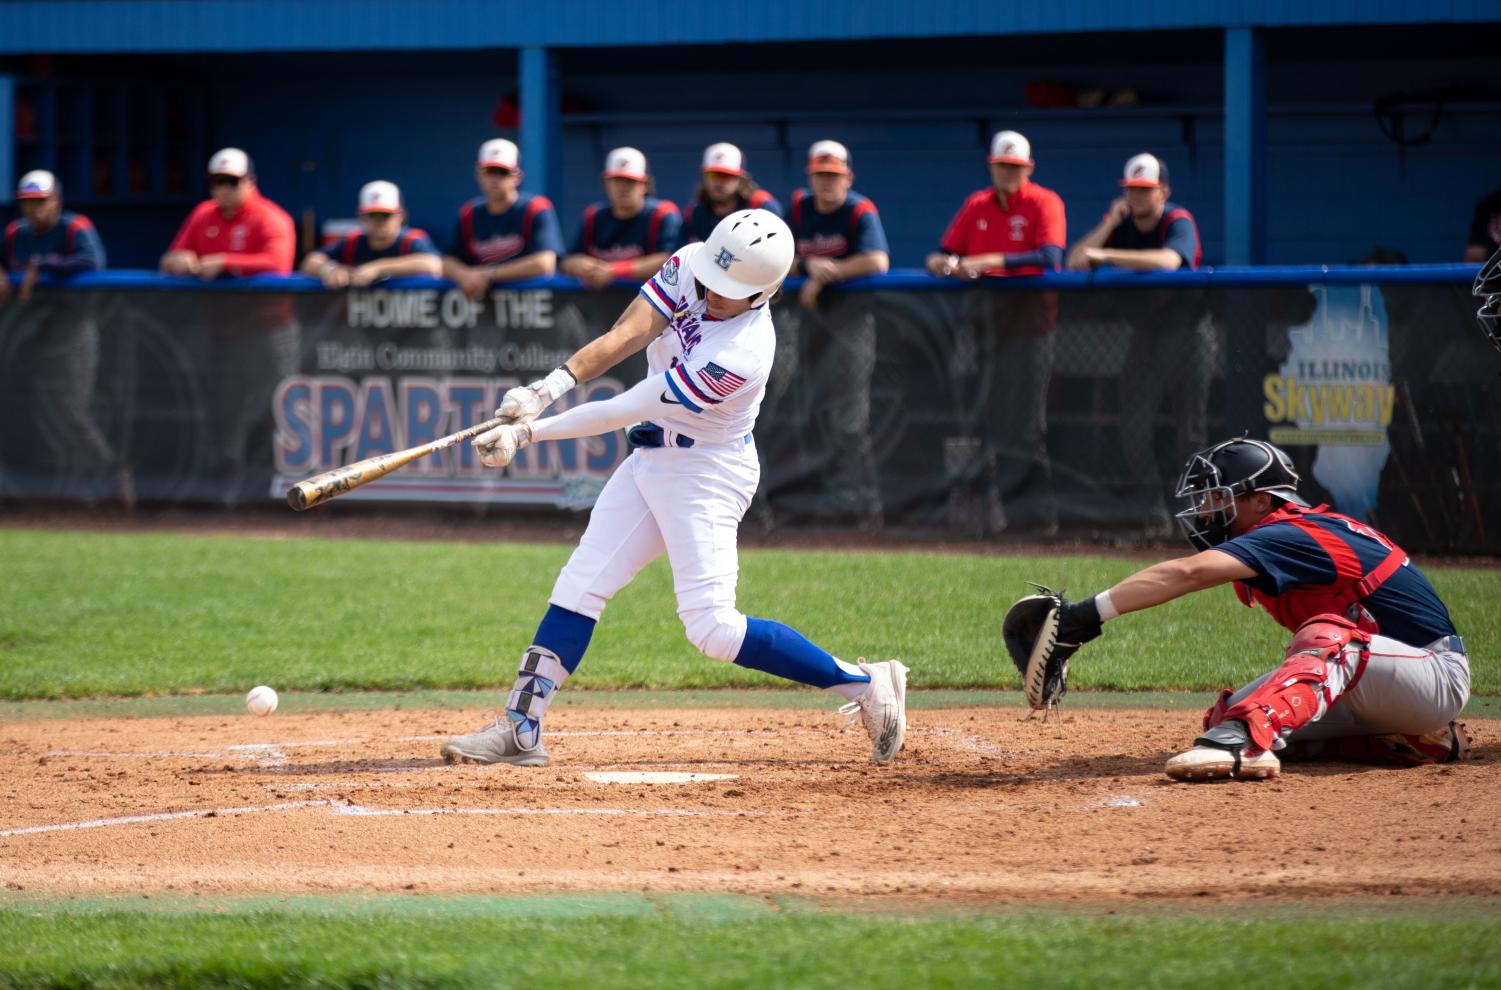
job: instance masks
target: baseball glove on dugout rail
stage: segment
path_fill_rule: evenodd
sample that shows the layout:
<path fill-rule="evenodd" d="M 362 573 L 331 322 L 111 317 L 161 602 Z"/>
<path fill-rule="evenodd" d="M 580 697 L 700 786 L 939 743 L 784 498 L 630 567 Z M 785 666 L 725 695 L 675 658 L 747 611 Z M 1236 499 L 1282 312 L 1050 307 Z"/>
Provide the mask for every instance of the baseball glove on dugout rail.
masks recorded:
<path fill-rule="evenodd" d="M 1025 696 L 1032 710 L 1054 709 L 1066 691 L 1069 659 L 1086 642 L 1100 636 L 1101 622 L 1093 597 L 1073 603 L 1047 587 L 1031 584 L 1039 593 L 1022 597 L 1010 607 L 1003 621 L 1003 638 L 1010 657 L 1020 672 Z"/>

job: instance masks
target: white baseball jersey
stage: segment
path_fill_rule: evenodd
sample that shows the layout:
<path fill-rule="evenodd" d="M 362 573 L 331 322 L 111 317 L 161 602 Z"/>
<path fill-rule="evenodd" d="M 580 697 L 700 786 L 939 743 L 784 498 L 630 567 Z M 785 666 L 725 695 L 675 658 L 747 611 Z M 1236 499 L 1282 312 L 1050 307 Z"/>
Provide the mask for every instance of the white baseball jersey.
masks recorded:
<path fill-rule="evenodd" d="M 698 242 L 681 247 L 639 291 L 669 322 L 667 329 L 646 348 L 650 375 L 666 373 L 669 391 L 664 393 L 662 411 L 651 416 L 657 424 L 705 443 L 718 443 L 741 439 L 753 431 L 775 353 L 775 333 L 768 305 L 763 304 L 733 318 L 721 321 L 707 314 L 705 301 L 700 298 L 687 261 L 704 246 Z"/>

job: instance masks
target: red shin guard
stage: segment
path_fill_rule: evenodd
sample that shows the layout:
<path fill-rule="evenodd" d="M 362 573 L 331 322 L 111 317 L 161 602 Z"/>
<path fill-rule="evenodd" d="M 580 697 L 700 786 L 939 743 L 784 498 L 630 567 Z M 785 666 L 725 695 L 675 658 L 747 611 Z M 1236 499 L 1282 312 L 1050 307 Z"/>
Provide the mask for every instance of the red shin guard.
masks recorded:
<path fill-rule="evenodd" d="M 1248 727 L 1254 749 L 1271 750 L 1274 740 L 1285 737 L 1319 716 L 1325 706 L 1336 700 L 1327 683 L 1331 665 L 1344 665 L 1344 650 L 1351 641 L 1368 642 L 1370 637 L 1349 620 L 1332 614 L 1314 616 L 1299 627 L 1290 643 L 1283 663 L 1265 682 L 1237 703 L 1230 705 L 1228 692 L 1205 715 L 1206 728 L 1228 719 L 1242 720 Z M 1362 670 L 1349 672 L 1344 690 L 1354 686 Z"/>

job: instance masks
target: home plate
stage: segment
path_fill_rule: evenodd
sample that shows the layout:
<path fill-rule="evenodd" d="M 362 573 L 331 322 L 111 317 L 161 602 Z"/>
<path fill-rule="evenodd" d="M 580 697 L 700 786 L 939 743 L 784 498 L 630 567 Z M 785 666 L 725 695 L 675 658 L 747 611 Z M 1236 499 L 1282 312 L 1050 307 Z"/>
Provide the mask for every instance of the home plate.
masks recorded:
<path fill-rule="evenodd" d="M 619 784 L 678 784 L 737 779 L 737 774 L 727 774 L 684 772 L 618 771 L 583 772 L 584 777 L 592 782 Z"/>

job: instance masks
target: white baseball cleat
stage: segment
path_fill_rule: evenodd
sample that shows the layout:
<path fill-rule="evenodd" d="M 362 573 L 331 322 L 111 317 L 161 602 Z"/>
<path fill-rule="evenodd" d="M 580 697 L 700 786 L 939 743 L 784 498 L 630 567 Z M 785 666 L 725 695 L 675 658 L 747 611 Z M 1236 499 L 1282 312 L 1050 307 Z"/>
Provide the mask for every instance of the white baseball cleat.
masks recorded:
<path fill-rule="evenodd" d="M 1270 751 L 1253 753 L 1211 746 L 1196 746 L 1171 758 L 1165 768 L 1167 775 L 1178 780 L 1192 782 L 1229 778 L 1242 779 L 1267 779 L 1280 775 L 1280 760 Z"/>
<path fill-rule="evenodd" d="M 857 666 L 870 677 L 870 685 L 860 698 L 841 706 L 839 713 L 860 718 L 872 742 L 872 761 L 880 763 L 891 761 L 902 748 L 906 731 L 905 702 L 907 668 L 897 660 L 869 664 L 862 661 Z"/>
<path fill-rule="evenodd" d="M 473 734 L 450 739 L 441 747 L 440 752 L 445 762 L 487 764 L 503 763 L 516 766 L 537 767 L 548 765 L 548 756 L 539 736 L 534 747 L 522 747 L 516 737 L 515 728 L 516 723 L 502 716 L 486 727 Z"/>

